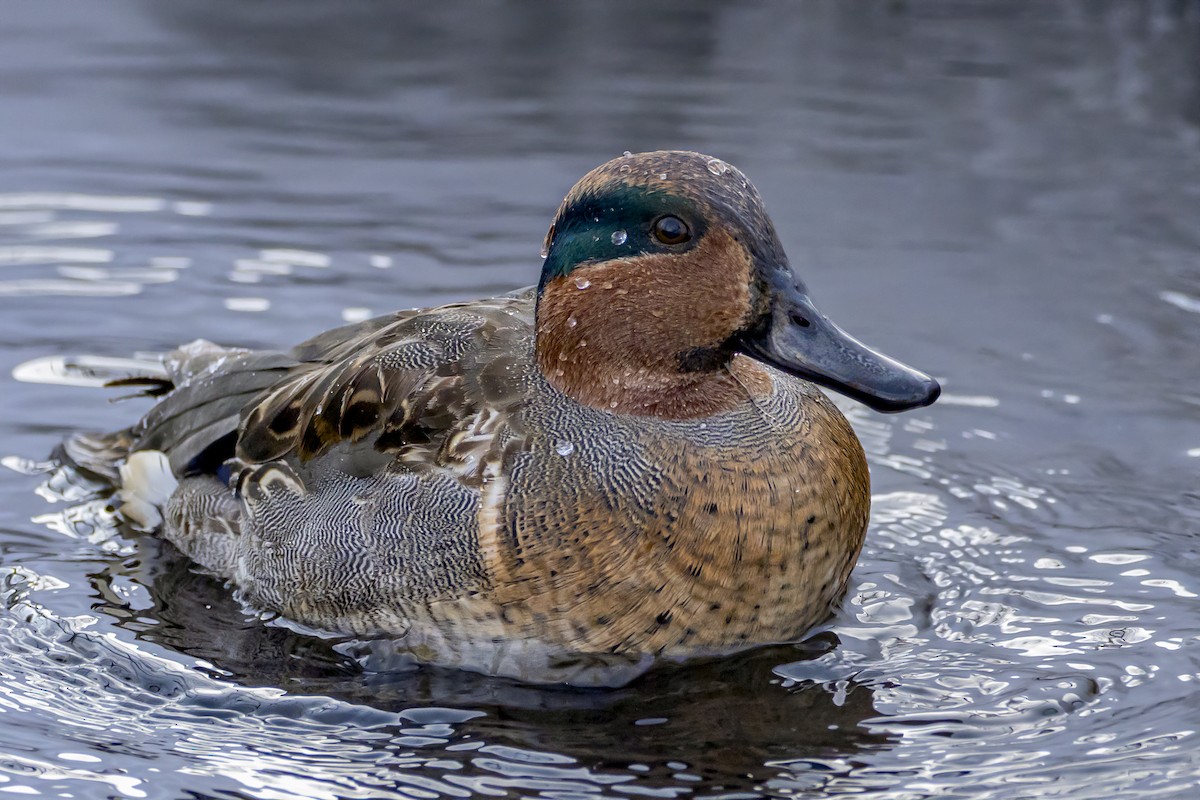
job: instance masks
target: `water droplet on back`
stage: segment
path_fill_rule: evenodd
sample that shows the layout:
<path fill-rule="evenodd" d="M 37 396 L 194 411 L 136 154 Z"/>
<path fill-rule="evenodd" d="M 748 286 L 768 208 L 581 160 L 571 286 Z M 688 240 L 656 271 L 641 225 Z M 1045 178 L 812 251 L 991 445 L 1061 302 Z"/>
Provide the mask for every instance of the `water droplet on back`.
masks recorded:
<path fill-rule="evenodd" d="M 707 166 L 708 170 L 711 174 L 719 176 L 725 174 L 729 168 L 727 164 L 719 159 L 714 158 L 707 161 Z"/>
<path fill-rule="evenodd" d="M 591 284 L 589 280 L 581 277 L 577 277 L 574 282 L 578 289 L 583 290 L 589 288 Z"/>
<path fill-rule="evenodd" d="M 629 157 L 632 155 L 632 151 L 626 150 L 621 154 L 625 157 Z"/>
<path fill-rule="evenodd" d="M 556 444 L 555 449 L 558 454 L 563 457 L 567 457 L 573 453 L 575 448 L 572 442 L 566 441 L 561 441 Z"/>
<path fill-rule="evenodd" d="M 624 244 L 627 240 L 627 234 L 625 230 L 617 230 L 612 233 L 611 240 L 613 244 L 619 246 Z"/>
<path fill-rule="evenodd" d="M 577 326 L 578 322 L 577 318 L 573 315 L 568 317 L 566 324 L 568 328 L 573 328 Z"/>
<path fill-rule="evenodd" d="M 631 172 L 631 168 L 628 164 L 624 164 L 619 167 L 618 172 L 621 174 L 628 174 Z"/>

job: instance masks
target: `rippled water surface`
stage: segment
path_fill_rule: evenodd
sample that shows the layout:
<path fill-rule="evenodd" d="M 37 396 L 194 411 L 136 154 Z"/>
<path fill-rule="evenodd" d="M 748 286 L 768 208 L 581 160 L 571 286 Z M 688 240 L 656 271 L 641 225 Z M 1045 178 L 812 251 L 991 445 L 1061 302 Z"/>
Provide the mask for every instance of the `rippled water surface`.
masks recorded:
<path fill-rule="evenodd" d="M 1200 6 L 1193 2 L 1129 2 L 479 3 L 472 6 L 119 0 L 5 5 L 0 28 L 0 456 L 0 731 L 0 792 L 76 798 L 731 797 L 1193 798 L 1200 778 L 1200 546 Z M 803 644 L 649 676 L 618 692 L 539 689 L 447 671 L 364 675 L 326 643 L 247 616 L 222 587 L 146 538 L 112 532 L 82 488 L 46 479 L 41 462 L 67 431 L 123 427 L 146 407 L 139 401 L 110 404 L 106 390 L 41 384 L 34 358 L 81 353 L 123 359 L 197 338 L 273 348 L 372 313 L 503 292 L 535 281 L 541 237 L 563 192 L 586 170 L 623 150 L 695 148 L 739 164 L 761 188 L 795 266 L 832 318 L 862 338 L 945 379 L 938 406 L 893 418 L 851 410 L 871 458 L 876 503 L 867 545 L 833 629 Z"/>

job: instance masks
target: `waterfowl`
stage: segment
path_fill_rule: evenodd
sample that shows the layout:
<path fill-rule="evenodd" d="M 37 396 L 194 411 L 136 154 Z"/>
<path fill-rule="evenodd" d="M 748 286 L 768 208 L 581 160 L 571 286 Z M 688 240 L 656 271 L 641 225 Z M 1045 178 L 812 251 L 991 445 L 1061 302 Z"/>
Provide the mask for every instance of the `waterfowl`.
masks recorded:
<path fill-rule="evenodd" d="M 117 484 L 127 517 L 144 522 L 210 573 L 232 583 L 247 604 L 301 626 L 390 648 L 413 659 L 537 681 L 619 684 L 657 660 L 726 654 L 758 645 L 796 640 L 826 618 L 843 591 L 864 539 L 870 500 L 867 463 L 855 433 L 818 384 L 888 413 L 928 405 L 940 392 L 936 381 L 856 342 L 818 312 L 792 271 L 757 191 L 739 170 L 717 159 L 691 152 L 626 154 L 588 172 L 565 196 L 546 237 L 538 286 L 506 296 L 396 313 L 326 332 L 286 352 L 251 351 L 195 342 L 165 357 L 166 377 L 145 379 L 158 402 L 137 424 L 114 434 L 76 436 L 64 445 L 66 457 Z"/>

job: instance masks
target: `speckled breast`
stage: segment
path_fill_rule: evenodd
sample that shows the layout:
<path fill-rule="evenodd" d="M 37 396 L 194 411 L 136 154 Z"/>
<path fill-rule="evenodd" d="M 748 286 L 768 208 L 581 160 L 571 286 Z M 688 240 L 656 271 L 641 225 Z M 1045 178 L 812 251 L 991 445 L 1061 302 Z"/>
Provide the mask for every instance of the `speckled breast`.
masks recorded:
<path fill-rule="evenodd" d="M 702 420 L 680 421 L 612 414 L 577 404 L 536 377 L 520 423 L 529 434 L 526 448 L 511 454 L 500 478 L 485 487 L 478 529 L 492 596 L 510 623 L 578 652 L 631 652 L 678 656 L 724 653 L 754 645 L 795 639 L 828 616 L 830 605 L 840 597 L 862 544 L 869 511 L 869 480 L 862 448 L 840 411 L 813 385 L 771 370 L 774 391 L 736 409 Z"/>

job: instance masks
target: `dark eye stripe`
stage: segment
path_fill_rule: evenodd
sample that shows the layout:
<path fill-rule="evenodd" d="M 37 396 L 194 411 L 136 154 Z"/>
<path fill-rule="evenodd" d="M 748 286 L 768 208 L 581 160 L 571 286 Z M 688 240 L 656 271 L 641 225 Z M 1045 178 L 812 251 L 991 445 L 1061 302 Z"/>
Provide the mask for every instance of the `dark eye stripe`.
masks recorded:
<path fill-rule="evenodd" d="M 695 245 L 707 231 L 707 221 L 691 199 L 637 186 L 616 184 L 603 187 L 603 191 L 583 193 L 560 210 L 545 241 L 547 247 L 539 287 L 543 287 L 551 280 L 568 274 L 580 265 L 659 252 L 679 253 Z M 626 239 L 619 244 L 613 234 L 619 231 L 626 232 Z M 656 227 L 660 222 L 666 230 L 660 234 Z"/>

